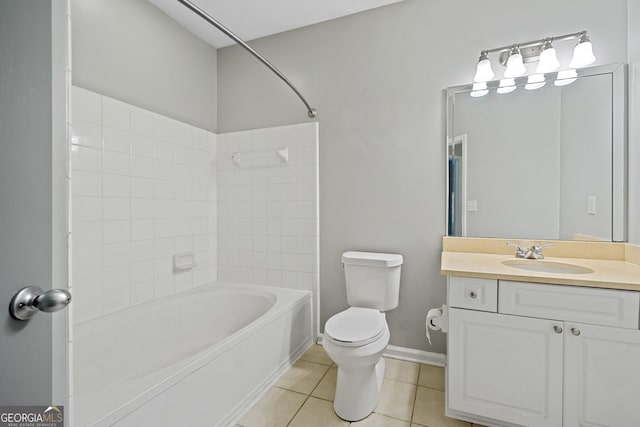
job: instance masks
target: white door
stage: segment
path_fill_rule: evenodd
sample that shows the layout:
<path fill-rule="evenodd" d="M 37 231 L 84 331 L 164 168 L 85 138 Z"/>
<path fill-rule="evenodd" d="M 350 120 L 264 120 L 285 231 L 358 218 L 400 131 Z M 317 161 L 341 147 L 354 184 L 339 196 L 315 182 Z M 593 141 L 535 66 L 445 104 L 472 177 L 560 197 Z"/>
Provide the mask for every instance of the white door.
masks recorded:
<path fill-rule="evenodd" d="M 640 425 L 640 413 L 638 407 L 640 403 L 640 331 L 636 330 L 567 323 L 565 337 L 565 406 L 564 427 L 581 426 L 601 426 L 624 427 Z"/>
<path fill-rule="evenodd" d="M 562 383 L 563 343 L 562 322 L 451 308 L 448 339 L 448 407 L 452 410 L 478 415 L 520 425 L 545 427 L 562 426 Z"/>
<path fill-rule="evenodd" d="M 10 405 L 66 405 L 68 398 L 67 338 L 66 331 L 68 309 L 53 314 L 37 310 L 33 319 L 20 321 L 11 317 L 8 308 L 15 293 L 24 286 L 35 285 L 45 290 L 67 287 L 66 154 L 66 28 L 67 2 L 32 0 L 11 1 L 1 0 L 0 5 L 0 308 L 3 312 L 0 316 L 0 407 Z M 41 310 L 46 309 L 43 297 L 39 305 Z"/>

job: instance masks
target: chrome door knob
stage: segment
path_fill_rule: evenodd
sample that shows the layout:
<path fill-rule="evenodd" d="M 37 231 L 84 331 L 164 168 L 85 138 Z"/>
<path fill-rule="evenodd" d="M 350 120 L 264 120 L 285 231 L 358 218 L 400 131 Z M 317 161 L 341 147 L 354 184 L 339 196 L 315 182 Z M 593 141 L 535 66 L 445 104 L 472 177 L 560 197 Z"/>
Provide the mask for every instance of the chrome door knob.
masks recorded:
<path fill-rule="evenodd" d="M 54 289 L 44 292 L 40 287 L 34 286 L 28 286 L 19 290 L 11 300 L 9 310 L 12 317 L 17 320 L 27 320 L 34 316 L 38 311 L 49 312 L 54 312 L 60 310 L 65 307 L 70 303 L 72 296 L 67 290 L 61 289 Z"/>

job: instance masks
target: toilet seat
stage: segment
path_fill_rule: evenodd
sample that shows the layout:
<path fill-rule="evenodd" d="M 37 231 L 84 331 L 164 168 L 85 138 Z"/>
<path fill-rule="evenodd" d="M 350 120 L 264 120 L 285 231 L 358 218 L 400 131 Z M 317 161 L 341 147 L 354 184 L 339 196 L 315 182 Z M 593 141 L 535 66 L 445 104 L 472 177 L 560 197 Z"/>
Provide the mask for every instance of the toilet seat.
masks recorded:
<path fill-rule="evenodd" d="M 378 340 L 384 333 L 386 324 L 385 315 L 376 309 L 352 307 L 331 317 L 325 324 L 325 334 L 326 338 L 338 345 L 345 346 L 363 346 Z"/>

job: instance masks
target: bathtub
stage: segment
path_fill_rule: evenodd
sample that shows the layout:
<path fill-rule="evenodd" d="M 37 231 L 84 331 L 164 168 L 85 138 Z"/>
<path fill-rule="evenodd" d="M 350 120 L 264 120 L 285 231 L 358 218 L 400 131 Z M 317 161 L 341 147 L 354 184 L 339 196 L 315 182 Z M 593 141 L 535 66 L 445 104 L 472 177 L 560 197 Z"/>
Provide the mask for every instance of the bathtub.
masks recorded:
<path fill-rule="evenodd" d="M 223 282 L 215 282 L 186 292 L 161 299 L 76 325 L 73 332 L 73 387 L 72 392 L 73 427 L 96 426 L 162 426 L 193 425 L 224 426 L 233 424 L 264 392 L 312 343 L 312 308 L 310 292 Z"/>

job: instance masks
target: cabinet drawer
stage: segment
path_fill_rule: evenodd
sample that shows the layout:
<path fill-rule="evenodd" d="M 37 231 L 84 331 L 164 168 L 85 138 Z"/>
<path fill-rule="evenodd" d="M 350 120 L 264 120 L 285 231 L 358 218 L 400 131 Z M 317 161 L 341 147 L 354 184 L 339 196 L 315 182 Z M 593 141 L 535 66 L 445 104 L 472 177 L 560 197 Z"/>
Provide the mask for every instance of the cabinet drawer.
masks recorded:
<path fill-rule="evenodd" d="M 449 296 L 448 301 L 450 306 L 475 310 L 493 312 L 497 312 L 498 303 L 497 290 L 497 280 L 493 279 L 484 279 L 450 276 L 448 284 Z"/>
<path fill-rule="evenodd" d="M 639 325 L 640 305 L 640 292 L 581 287 L 506 281 L 501 280 L 499 284 L 499 312 L 501 313 L 599 325 L 633 329 L 638 329 Z"/>

